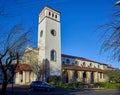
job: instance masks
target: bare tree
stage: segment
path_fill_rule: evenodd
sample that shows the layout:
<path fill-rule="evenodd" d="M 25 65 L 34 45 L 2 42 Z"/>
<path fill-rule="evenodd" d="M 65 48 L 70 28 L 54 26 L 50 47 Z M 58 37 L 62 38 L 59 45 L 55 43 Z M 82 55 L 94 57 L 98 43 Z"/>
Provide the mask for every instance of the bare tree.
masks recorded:
<path fill-rule="evenodd" d="M 110 59 L 115 60 L 119 62 L 120 60 L 120 11 L 118 10 L 114 12 L 113 15 L 112 20 L 111 20 L 107 23 L 101 26 L 100 31 L 102 31 L 101 42 L 102 42 L 101 51 L 103 52 L 107 52 L 110 58 Z"/>
<path fill-rule="evenodd" d="M 23 61 L 23 63 L 27 64 L 31 67 L 32 71 L 36 76 L 36 80 L 40 80 L 45 81 L 44 78 L 45 78 L 46 70 L 46 64 L 44 59 L 42 62 L 38 62 L 38 55 L 39 51 L 38 50 L 40 49 L 36 48 L 33 48 L 29 46 L 27 47 L 22 59 Z"/>
<path fill-rule="evenodd" d="M 28 45 L 29 37 L 30 36 L 28 36 L 31 30 L 30 28 L 30 30 L 26 30 L 24 29 L 22 24 L 20 23 L 15 25 L 7 32 L 1 32 L 0 35 L 0 68 L 2 71 L 3 75 L 3 79 L 2 90 L 1 95 L 5 95 L 6 90 L 7 86 L 8 83 L 13 79 L 17 65 L 19 64 L 19 60 L 23 54 L 24 50 L 26 46 L 27 43 Z"/>
<path fill-rule="evenodd" d="M 30 66 L 32 70 L 36 75 L 37 76 L 36 80 L 40 80 L 45 81 L 46 73 L 46 71 L 45 60 L 44 60 L 40 63 L 39 64 L 34 62 L 35 63 L 30 63 Z"/>

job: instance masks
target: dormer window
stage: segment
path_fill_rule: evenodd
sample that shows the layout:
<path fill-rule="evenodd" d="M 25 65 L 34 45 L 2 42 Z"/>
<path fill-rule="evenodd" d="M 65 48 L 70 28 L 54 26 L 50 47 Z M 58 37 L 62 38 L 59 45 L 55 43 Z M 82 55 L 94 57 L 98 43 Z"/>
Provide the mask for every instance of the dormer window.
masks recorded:
<path fill-rule="evenodd" d="M 63 61 L 62 60 L 62 64 L 65 65 L 65 62 Z"/>
<path fill-rule="evenodd" d="M 55 18 L 57 18 L 57 15 L 55 15 Z"/>
<path fill-rule="evenodd" d="M 98 68 L 100 68 L 100 65 L 98 63 Z"/>
<path fill-rule="evenodd" d="M 51 16 L 51 12 L 49 12 L 49 16 Z"/>
<path fill-rule="evenodd" d="M 78 66 L 79 65 L 77 60 L 76 62 L 75 60 L 75 65 Z"/>
<path fill-rule="evenodd" d="M 83 66 L 86 67 L 86 63 L 84 62 L 83 61 Z"/>
<path fill-rule="evenodd" d="M 92 67 L 92 63 L 90 63 L 90 67 Z"/>
<path fill-rule="evenodd" d="M 54 17 L 54 13 L 52 13 L 52 17 Z"/>
<path fill-rule="evenodd" d="M 70 64 L 70 60 L 68 58 L 66 61 L 67 64 Z"/>

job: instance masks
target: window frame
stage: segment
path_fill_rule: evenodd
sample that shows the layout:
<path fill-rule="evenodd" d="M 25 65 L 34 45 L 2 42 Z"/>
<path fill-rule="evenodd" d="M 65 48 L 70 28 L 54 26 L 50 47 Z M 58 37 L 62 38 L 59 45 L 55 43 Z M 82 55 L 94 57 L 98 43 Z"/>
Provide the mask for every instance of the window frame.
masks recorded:
<path fill-rule="evenodd" d="M 55 50 L 53 48 L 50 53 L 50 60 L 52 61 L 56 61 L 57 59 L 57 54 Z"/>

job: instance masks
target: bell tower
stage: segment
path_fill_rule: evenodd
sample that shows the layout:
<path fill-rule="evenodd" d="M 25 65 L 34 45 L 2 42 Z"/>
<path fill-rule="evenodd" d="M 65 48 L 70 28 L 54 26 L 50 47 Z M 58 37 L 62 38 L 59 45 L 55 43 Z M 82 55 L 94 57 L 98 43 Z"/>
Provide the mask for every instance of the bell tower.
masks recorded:
<path fill-rule="evenodd" d="M 38 42 L 39 54 L 39 58 L 38 60 L 40 65 L 40 62 L 42 62 L 42 60 L 45 60 L 47 68 L 46 66 L 46 77 L 53 76 L 55 75 L 60 76 L 61 74 L 61 43 L 60 26 L 60 12 L 50 7 L 46 6 L 45 6 L 41 12 L 40 11 L 39 17 L 38 34 Z"/>

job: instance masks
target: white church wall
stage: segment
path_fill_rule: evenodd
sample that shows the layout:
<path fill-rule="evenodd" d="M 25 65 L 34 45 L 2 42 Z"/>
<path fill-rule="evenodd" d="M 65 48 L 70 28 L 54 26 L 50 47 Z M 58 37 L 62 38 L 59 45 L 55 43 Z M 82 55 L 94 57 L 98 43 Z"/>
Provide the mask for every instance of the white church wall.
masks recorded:
<path fill-rule="evenodd" d="M 46 6 L 41 12 L 39 16 L 40 17 L 39 26 L 38 40 L 39 54 L 39 61 L 43 61 L 41 60 L 45 59 L 47 63 L 47 67 L 50 69 L 47 71 L 50 75 L 61 75 L 61 42 L 60 27 L 60 13 L 51 8 Z M 51 52 L 53 49 L 56 53 L 56 59 L 55 61 L 51 61 Z M 56 34 L 54 35 L 51 34 L 51 31 L 52 29 L 55 30 Z M 43 31 L 43 35 L 41 37 L 41 31 Z M 59 73 L 56 73 L 57 72 Z"/>
<path fill-rule="evenodd" d="M 75 64 L 75 59 L 67 57 L 62 57 L 62 64 L 63 62 L 67 65 L 73 65 Z M 71 63 L 67 64 L 67 62 L 65 61 L 69 60 L 70 62 Z"/>

